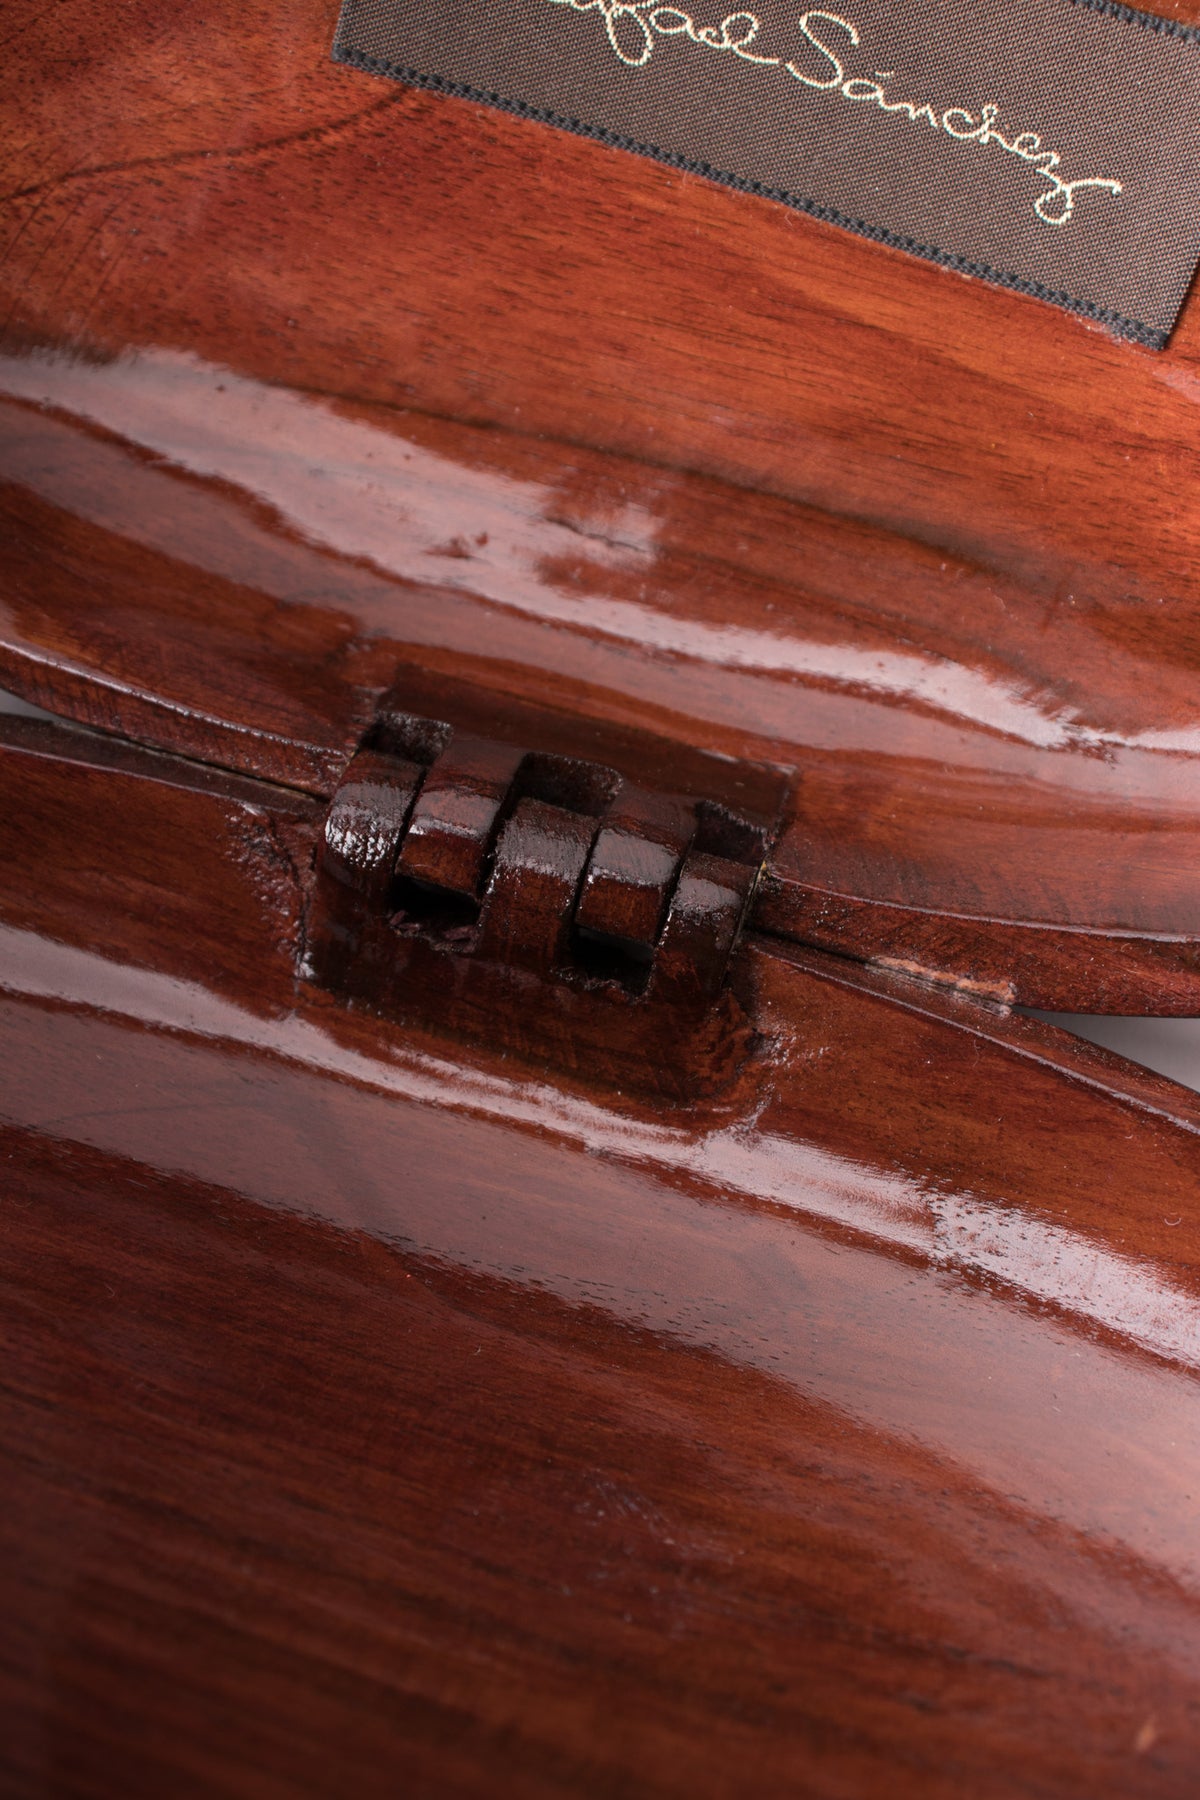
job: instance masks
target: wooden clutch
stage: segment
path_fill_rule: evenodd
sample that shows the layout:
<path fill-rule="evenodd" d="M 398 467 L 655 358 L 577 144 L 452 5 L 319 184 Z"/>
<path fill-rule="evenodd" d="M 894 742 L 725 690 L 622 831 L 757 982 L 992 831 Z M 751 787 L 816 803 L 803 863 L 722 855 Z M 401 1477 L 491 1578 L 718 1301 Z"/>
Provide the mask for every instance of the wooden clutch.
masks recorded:
<path fill-rule="evenodd" d="M 1164 351 L 609 145 L 333 64 L 328 0 L 194 10 L 71 0 L 16 24 L 6 52 L 0 411 L 0 679 L 26 708 L 0 717 L 0 1107 L 4 1144 L 0 1405 L 0 1769 L 13 1795 L 1191 1796 L 1200 1764 L 1200 1103 L 1185 1090 L 1014 1009 L 1200 1014 L 1200 502 L 1196 476 L 1200 317 L 1190 301 Z"/>

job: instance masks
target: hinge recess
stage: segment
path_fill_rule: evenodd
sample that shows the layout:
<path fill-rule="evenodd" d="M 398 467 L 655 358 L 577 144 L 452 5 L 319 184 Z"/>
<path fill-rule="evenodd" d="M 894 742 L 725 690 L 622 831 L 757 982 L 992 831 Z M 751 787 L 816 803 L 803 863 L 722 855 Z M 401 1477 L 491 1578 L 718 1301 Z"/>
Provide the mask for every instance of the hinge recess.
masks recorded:
<path fill-rule="evenodd" d="M 782 783 L 749 782 L 759 806 L 747 808 L 653 784 L 653 759 L 642 745 L 634 780 L 629 748 L 613 763 L 516 743 L 391 703 L 382 708 L 332 797 L 320 846 L 308 957 L 312 978 L 389 1016 L 418 1017 L 569 1063 L 616 1057 L 622 1080 L 650 1074 L 645 1062 L 669 1045 L 677 1063 L 681 1039 L 729 1007 L 725 980 L 778 815 Z M 667 1077 L 665 1086 L 693 1087 Z"/>

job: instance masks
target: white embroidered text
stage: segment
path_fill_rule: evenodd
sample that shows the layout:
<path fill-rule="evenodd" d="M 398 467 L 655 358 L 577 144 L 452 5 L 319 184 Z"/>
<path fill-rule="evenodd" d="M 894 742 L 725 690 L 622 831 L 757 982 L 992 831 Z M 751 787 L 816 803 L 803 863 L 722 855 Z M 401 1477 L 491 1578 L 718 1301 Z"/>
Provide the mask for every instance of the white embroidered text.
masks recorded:
<path fill-rule="evenodd" d="M 1060 151 L 1044 147 L 1039 132 L 1023 131 L 1007 134 L 999 126 L 1000 106 L 990 101 L 974 112 L 960 105 L 943 109 L 930 101 L 894 97 L 887 84 L 895 79 L 895 71 L 875 70 L 870 76 L 846 72 L 846 49 L 860 46 L 859 26 L 843 16 L 824 10 L 807 10 L 797 21 L 805 44 L 797 53 L 803 61 L 761 54 L 753 48 L 761 30 L 761 20 L 748 10 L 728 14 L 719 25 L 699 25 L 685 9 L 653 0 L 550 0 L 582 13 L 594 11 L 602 15 L 608 40 L 617 58 L 631 69 L 649 63 L 657 38 L 683 37 L 706 49 L 729 53 L 743 61 L 765 68 L 776 68 L 804 86 L 886 114 L 898 115 L 962 144 L 991 147 L 1026 163 L 1045 184 L 1032 206 L 1038 218 L 1050 226 L 1064 226 L 1074 216 L 1077 194 L 1089 189 L 1121 195 L 1123 182 L 1109 177 L 1065 178 Z M 815 53 L 823 62 L 813 67 Z M 826 40 L 833 35 L 837 48 Z"/>

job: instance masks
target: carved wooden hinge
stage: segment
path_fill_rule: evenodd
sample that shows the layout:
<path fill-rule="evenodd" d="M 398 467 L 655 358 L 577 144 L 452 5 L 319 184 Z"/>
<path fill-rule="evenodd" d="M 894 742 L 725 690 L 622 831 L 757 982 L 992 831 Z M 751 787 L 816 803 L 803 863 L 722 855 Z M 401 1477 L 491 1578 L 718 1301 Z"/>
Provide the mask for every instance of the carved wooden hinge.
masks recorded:
<path fill-rule="evenodd" d="M 745 921 L 774 821 L 701 795 L 677 793 L 603 762 L 517 745 L 398 708 L 384 708 L 330 802 L 320 849 L 308 960 L 313 978 L 388 1015 L 430 1020 L 575 1062 L 602 1054 L 646 1078 L 646 1060 L 721 1011 L 730 959 Z M 503 1016 L 513 1006 L 523 1009 L 518 1021 Z"/>

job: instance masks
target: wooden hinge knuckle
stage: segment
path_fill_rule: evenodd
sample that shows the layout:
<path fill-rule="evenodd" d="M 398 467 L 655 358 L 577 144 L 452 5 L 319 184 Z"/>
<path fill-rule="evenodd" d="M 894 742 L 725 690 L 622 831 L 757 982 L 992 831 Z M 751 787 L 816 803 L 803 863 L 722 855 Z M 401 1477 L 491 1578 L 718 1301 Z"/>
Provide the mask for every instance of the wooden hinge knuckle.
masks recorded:
<path fill-rule="evenodd" d="M 720 996 L 766 850 L 770 825 L 707 798 L 659 791 L 605 763 L 517 746 L 394 709 L 383 715 L 348 766 L 329 807 L 318 855 L 307 966 L 313 979 L 395 1017 L 464 1014 L 481 1030 L 489 1011 L 520 1003 L 522 1033 L 536 1037 L 554 1019 L 576 1048 L 584 1038 L 654 1019 L 685 1027 L 713 1010 Z"/>

